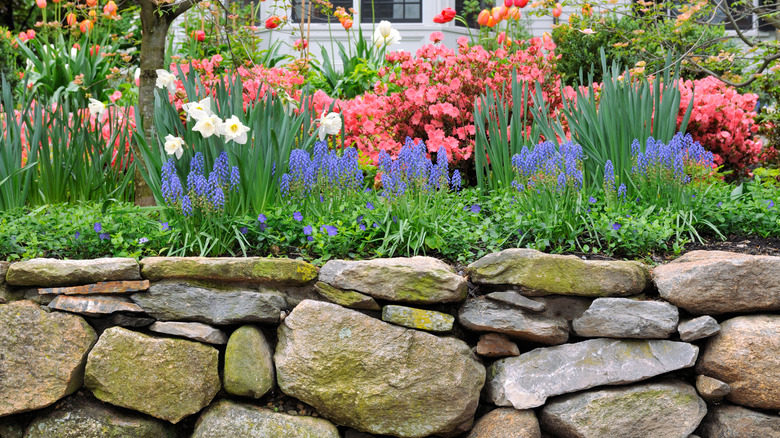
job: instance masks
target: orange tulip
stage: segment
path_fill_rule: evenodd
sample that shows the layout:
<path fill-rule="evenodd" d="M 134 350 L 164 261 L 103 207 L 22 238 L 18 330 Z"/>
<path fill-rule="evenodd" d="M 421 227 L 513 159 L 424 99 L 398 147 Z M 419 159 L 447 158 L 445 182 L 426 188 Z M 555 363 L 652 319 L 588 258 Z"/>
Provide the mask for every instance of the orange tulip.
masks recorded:
<path fill-rule="evenodd" d="M 65 20 L 68 26 L 74 26 L 79 22 L 75 13 L 68 13 Z"/>
<path fill-rule="evenodd" d="M 487 26 L 491 28 L 495 26 L 495 25 L 499 23 L 491 16 L 488 19 Z"/>
<path fill-rule="evenodd" d="M 108 0 L 110 1 L 104 6 L 103 11 L 106 14 L 114 16 L 116 15 L 117 7 L 116 3 L 112 0 Z"/>
<path fill-rule="evenodd" d="M 490 18 L 490 13 L 487 9 L 483 9 L 479 14 L 477 19 L 477 23 L 482 26 L 487 25 L 488 21 L 489 16 Z"/>
<path fill-rule="evenodd" d="M 499 23 L 502 19 L 502 15 L 501 8 L 497 7 L 493 7 L 491 11 L 491 16 L 493 19 L 495 23 Z"/>
<path fill-rule="evenodd" d="M 344 30 L 349 30 L 353 25 L 353 20 L 348 18 L 342 21 L 341 22 L 342 26 L 346 29 Z"/>
<path fill-rule="evenodd" d="M 36 0 L 36 4 L 39 8 L 43 9 L 46 8 L 47 4 L 46 0 Z"/>
<path fill-rule="evenodd" d="M 518 7 L 512 6 L 509 10 L 509 18 L 516 20 L 519 20 L 521 17 L 521 13 Z"/>
<path fill-rule="evenodd" d="M 80 25 L 80 32 L 85 33 L 92 30 L 94 26 L 93 22 L 89 20 L 83 20 Z"/>
<path fill-rule="evenodd" d="M 97 5 L 97 0 L 86 0 L 86 3 L 88 7 L 93 7 Z"/>
<path fill-rule="evenodd" d="M 592 14 L 592 9 L 590 5 L 588 4 L 587 4 L 582 7 L 582 15 L 585 16 L 591 16 Z"/>
<path fill-rule="evenodd" d="M 507 18 L 509 15 L 509 11 L 508 7 L 504 6 L 501 6 L 500 9 L 501 16 L 502 20 Z"/>
<path fill-rule="evenodd" d="M 556 18 L 560 17 L 562 13 L 562 5 L 561 7 L 560 3 L 556 3 L 555 6 L 552 11 L 552 15 Z"/>

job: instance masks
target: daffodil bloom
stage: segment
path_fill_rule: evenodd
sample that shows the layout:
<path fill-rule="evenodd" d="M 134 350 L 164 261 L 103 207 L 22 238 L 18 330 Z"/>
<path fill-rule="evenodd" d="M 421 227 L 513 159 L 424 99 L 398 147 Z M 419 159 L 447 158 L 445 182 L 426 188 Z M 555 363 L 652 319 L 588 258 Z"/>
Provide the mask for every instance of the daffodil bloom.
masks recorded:
<path fill-rule="evenodd" d="M 203 137 L 207 138 L 213 135 L 217 132 L 217 128 L 222 124 L 222 120 L 216 115 L 212 115 L 208 116 L 205 116 L 199 119 L 192 129 L 194 131 L 200 132 Z"/>
<path fill-rule="evenodd" d="M 340 133 L 342 126 L 342 121 L 339 113 L 332 112 L 326 115 L 324 114 L 320 120 L 319 132 L 319 137 L 320 141 L 323 141 L 327 135 L 336 135 Z"/>
<path fill-rule="evenodd" d="M 197 102 L 192 102 L 186 103 L 182 105 L 182 109 L 186 112 L 188 119 L 193 117 L 196 121 L 206 116 L 210 116 L 214 114 L 211 108 L 211 97 L 207 97 Z"/>
<path fill-rule="evenodd" d="M 167 88 L 170 93 L 175 93 L 176 89 L 176 76 L 165 70 L 161 69 L 157 69 L 156 72 L 157 73 L 156 86 L 158 88 Z"/>
<path fill-rule="evenodd" d="M 382 20 L 377 26 L 374 33 L 373 40 L 376 47 L 380 47 L 399 44 L 402 38 L 398 30 L 393 28 L 391 23 L 386 20 Z"/>
<path fill-rule="evenodd" d="M 250 129 L 242 123 L 235 115 L 233 115 L 218 126 L 218 133 L 224 136 L 226 141 L 233 141 L 239 144 L 245 144 L 248 138 L 247 134 Z"/>
<path fill-rule="evenodd" d="M 106 106 L 100 101 L 90 97 L 88 107 L 90 114 L 95 116 L 99 116 L 106 110 Z"/>
<path fill-rule="evenodd" d="M 165 138 L 164 148 L 167 154 L 171 155 L 175 154 L 176 158 L 180 159 L 183 153 L 183 147 L 185 143 L 183 139 L 179 137 L 175 137 L 169 134 Z"/>

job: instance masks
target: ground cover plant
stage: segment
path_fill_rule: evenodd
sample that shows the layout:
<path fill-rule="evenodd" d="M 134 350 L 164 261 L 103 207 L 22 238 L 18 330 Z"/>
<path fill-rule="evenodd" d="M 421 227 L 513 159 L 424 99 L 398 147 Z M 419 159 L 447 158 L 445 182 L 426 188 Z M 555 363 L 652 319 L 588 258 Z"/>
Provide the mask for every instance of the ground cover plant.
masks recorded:
<path fill-rule="evenodd" d="M 213 14 L 215 5 L 200 5 L 186 21 L 190 34 L 178 54 L 172 45 L 162 68 L 136 82 L 132 70 L 118 68 L 118 60 L 131 61 L 133 56 L 107 28 L 121 28 L 114 5 L 90 5 L 83 20 L 70 21 L 63 4 L 55 7 L 64 24 L 5 38 L 30 61 L 17 87 L 3 81 L 0 147 L 0 258 L 178 255 L 283 255 L 321 261 L 336 257 L 361 258 L 430 254 L 461 264 L 506 247 L 530 247 L 546 251 L 647 258 L 656 253 L 679 253 L 687 245 L 739 235 L 770 237 L 780 235 L 779 192 L 775 149 L 756 134 L 774 130 L 773 119 L 757 116 L 757 94 L 737 89 L 712 76 L 687 77 L 674 56 L 649 59 L 659 71 L 643 72 L 641 53 L 630 53 L 632 65 L 621 65 L 626 47 L 601 48 L 600 67 L 573 82 L 552 36 L 521 39 L 520 6 L 500 7 L 476 15 L 480 29 L 447 48 L 438 32 L 416 53 L 392 51 L 401 34 L 387 22 L 377 23 L 372 39 L 353 32 L 351 11 L 335 10 L 339 30 L 359 45 L 326 48 L 314 59 L 303 34 L 296 47 L 298 58 L 279 56 L 276 41 L 257 42 L 251 28 L 257 10 L 246 10 L 240 26 Z M 571 20 L 566 39 L 588 37 L 588 26 L 607 25 L 583 11 L 584 18 Z M 149 187 L 156 206 L 132 207 L 141 180 Z M 154 106 L 150 118 L 135 97 L 143 95 L 143 83 L 153 85 Z M 286 22 L 279 16 L 266 19 L 265 26 L 282 32 Z M 523 10 L 534 14 L 557 13 L 540 4 Z M 439 22 L 461 19 L 447 9 L 435 19 Z M 344 72 L 333 66 L 336 55 L 346 63 Z"/>

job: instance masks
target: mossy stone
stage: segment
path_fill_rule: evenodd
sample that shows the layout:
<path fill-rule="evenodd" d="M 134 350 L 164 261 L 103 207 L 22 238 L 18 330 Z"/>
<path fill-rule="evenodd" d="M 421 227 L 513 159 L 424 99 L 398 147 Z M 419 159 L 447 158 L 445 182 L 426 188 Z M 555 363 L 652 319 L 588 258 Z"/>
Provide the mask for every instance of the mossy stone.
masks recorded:
<path fill-rule="evenodd" d="M 445 333 L 452 330 L 455 317 L 445 313 L 394 305 L 388 305 L 383 308 L 382 313 L 382 320 L 388 322 L 407 327 L 422 330 L 441 333 Z"/>
<path fill-rule="evenodd" d="M 272 349 L 261 330 L 257 326 L 247 325 L 239 328 L 232 333 L 228 341 L 225 353 L 224 378 L 224 388 L 229 394 L 256 398 L 264 396 L 275 384 L 275 376 Z"/>
<path fill-rule="evenodd" d="M 368 310 L 380 310 L 381 308 L 372 297 L 360 293 L 355 291 L 343 290 L 334 287 L 324 282 L 317 282 L 314 287 L 317 292 L 322 296 L 332 302 L 350 308 Z"/>
<path fill-rule="evenodd" d="M 318 272 L 316 267 L 308 263 L 299 260 L 255 257 L 239 258 L 171 257 L 149 257 L 141 260 L 141 272 L 144 278 L 154 281 L 166 279 L 179 279 L 202 280 L 226 282 L 262 283 L 294 286 L 307 284 L 316 278 Z"/>

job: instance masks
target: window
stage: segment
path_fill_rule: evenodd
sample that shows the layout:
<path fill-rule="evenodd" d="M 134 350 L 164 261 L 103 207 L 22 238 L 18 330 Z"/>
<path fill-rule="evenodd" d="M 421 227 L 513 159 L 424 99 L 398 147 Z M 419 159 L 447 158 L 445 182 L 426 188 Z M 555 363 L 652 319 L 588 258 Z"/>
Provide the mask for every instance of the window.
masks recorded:
<path fill-rule="evenodd" d="M 361 23 L 371 23 L 374 16 L 376 21 L 387 20 L 393 23 L 422 23 L 422 0 L 373 0 L 373 15 L 372 12 L 372 0 L 360 0 Z"/>

